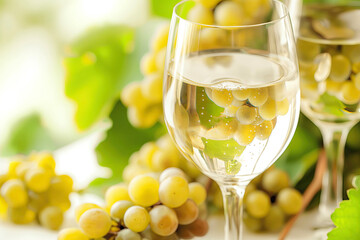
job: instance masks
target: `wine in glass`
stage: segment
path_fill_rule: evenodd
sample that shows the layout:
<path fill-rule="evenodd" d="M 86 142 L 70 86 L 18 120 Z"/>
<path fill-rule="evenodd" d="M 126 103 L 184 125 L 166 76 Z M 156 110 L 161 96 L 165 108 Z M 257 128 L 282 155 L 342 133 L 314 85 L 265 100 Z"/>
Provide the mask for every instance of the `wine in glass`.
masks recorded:
<path fill-rule="evenodd" d="M 225 240 L 241 239 L 242 200 L 247 184 L 254 178 L 273 164 L 285 149 L 292 137 L 296 127 L 300 108 L 299 77 L 295 44 L 291 25 L 286 7 L 279 1 L 266 1 L 267 5 L 261 5 L 258 14 L 249 20 L 241 18 L 236 22 L 238 15 L 245 11 L 244 7 L 235 1 L 222 1 L 210 10 L 191 0 L 187 0 L 178 4 L 174 9 L 170 30 L 165 69 L 163 104 L 165 121 L 169 132 L 179 149 L 187 159 L 194 162 L 203 173 L 218 183 L 223 193 L 226 223 L 225 228 Z"/>

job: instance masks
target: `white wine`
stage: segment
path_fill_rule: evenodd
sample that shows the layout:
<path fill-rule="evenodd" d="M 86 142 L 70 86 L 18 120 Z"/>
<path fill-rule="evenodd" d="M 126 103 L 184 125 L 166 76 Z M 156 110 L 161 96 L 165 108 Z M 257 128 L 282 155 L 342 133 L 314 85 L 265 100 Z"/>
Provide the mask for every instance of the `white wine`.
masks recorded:
<path fill-rule="evenodd" d="M 291 63 L 283 58 L 246 52 L 239 50 L 223 50 L 204 51 L 185 58 L 176 64 L 170 62 L 164 99 L 165 119 L 170 132 L 180 149 L 189 160 L 193 160 L 207 175 L 216 180 L 227 178 L 232 179 L 237 176 L 250 179 L 270 166 L 279 156 L 286 147 L 291 138 L 296 126 L 299 109 L 299 102 L 297 68 Z"/>

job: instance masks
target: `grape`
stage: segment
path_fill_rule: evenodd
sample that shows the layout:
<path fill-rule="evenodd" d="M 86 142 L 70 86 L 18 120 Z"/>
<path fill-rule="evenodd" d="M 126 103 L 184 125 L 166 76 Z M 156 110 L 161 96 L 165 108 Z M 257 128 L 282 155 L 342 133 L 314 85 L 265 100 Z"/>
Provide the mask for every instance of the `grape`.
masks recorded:
<path fill-rule="evenodd" d="M 171 139 L 169 135 L 165 135 L 163 136 L 157 140 L 156 145 L 163 150 L 168 151 L 169 154 L 180 155 L 180 154 L 177 149 L 177 148 L 174 144 L 172 139 Z"/>
<path fill-rule="evenodd" d="M 85 203 L 80 205 L 75 208 L 75 218 L 77 223 L 79 223 L 80 218 L 82 214 L 86 212 L 88 210 L 96 208 L 101 209 L 101 207 L 96 204 L 90 203 Z"/>
<path fill-rule="evenodd" d="M 226 33 L 223 29 L 217 28 L 205 28 L 201 30 L 200 35 L 200 40 L 199 47 L 202 49 L 212 49 L 224 47 L 226 43 L 227 38 Z M 207 58 L 207 60 L 214 61 L 213 63 L 215 63 L 215 59 L 213 58 Z"/>
<path fill-rule="evenodd" d="M 18 179 L 24 180 L 25 178 L 25 176 L 28 170 L 35 167 L 35 163 L 33 162 L 25 161 L 27 162 L 22 162 L 18 167 L 17 165 L 16 171 L 16 175 Z"/>
<path fill-rule="evenodd" d="M 206 132 L 206 138 L 216 140 L 227 140 L 231 138 L 236 131 L 238 126 L 238 122 L 234 119 L 227 119 L 225 120 L 220 122 L 214 127 L 210 129 Z"/>
<path fill-rule="evenodd" d="M 355 86 L 359 91 L 360 89 L 360 73 L 358 73 L 354 76 L 353 81 L 353 82 Z"/>
<path fill-rule="evenodd" d="M 166 47 L 168 40 L 169 29 L 170 27 L 169 23 L 165 23 L 158 27 L 156 31 L 156 32 L 153 36 L 150 42 L 150 48 L 156 53 L 157 53 L 162 49 Z"/>
<path fill-rule="evenodd" d="M 164 204 L 169 207 L 174 208 L 181 206 L 187 199 L 189 195 L 189 189 L 187 181 L 183 178 L 178 176 L 173 176 L 166 179 L 160 184 L 159 193 L 160 201 Z"/>
<path fill-rule="evenodd" d="M 163 78 L 162 74 L 151 74 L 144 79 L 142 83 L 142 92 L 145 98 L 149 101 L 153 103 L 161 103 L 162 99 L 162 82 L 163 84 L 162 76 Z"/>
<path fill-rule="evenodd" d="M 196 0 L 196 2 L 202 5 L 207 8 L 212 8 L 216 6 L 221 0 Z"/>
<path fill-rule="evenodd" d="M 43 192 L 47 190 L 50 186 L 51 176 L 49 173 L 44 170 L 40 169 L 32 169 L 28 170 L 25 176 L 25 182 L 28 188 L 33 191 L 36 192 Z"/>
<path fill-rule="evenodd" d="M 247 212 L 252 216 L 256 218 L 262 218 L 266 216 L 267 215 L 269 211 L 271 206 L 271 202 L 269 196 L 264 192 L 259 190 L 255 190 L 249 194 L 248 195 L 245 203 Z"/>
<path fill-rule="evenodd" d="M 243 22 L 243 13 L 242 9 L 240 5 L 234 2 L 226 1 L 225 1 L 221 3 L 215 8 L 214 16 L 216 24 L 222 25 L 225 26 L 238 26 L 242 24 Z"/>
<path fill-rule="evenodd" d="M 290 183 L 290 180 L 288 175 L 285 171 L 278 169 L 275 168 L 267 171 L 263 174 L 262 183 L 263 189 L 272 194 L 276 194 L 277 193 L 281 190 L 287 187 L 289 187 Z"/>
<path fill-rule="evenodd" d="M 197 205 L 193 200 L 189 199 L 184 203 L 184 204 L 177 208 L 173 208 L 176 213 L 178 220 L 179 224 L 186 225 L 191 223 L 196 220 L 199 214 L 199 209 Z"/>
<path fill-rule="evenodd" d="M 48 203 L 48 199 L 46 193 L 36 193 L 32 191 L 28 191 L 28 197 L 29 199 L 28 204 L 28 208 L 34 211 L 39 211 L 43 209 L 46 205 Z"/>
<path fill-rule="evenodd" d="M 194 236 L 188 227 L 189 226 L 184 225 L 180 225 L 176 231 L 177 235 L 181 238 L 179 239 L 190 239 L 194 238 Z"/>
<path fill-rule="evenodd" d="M 249 229 L 254 232 L 257 232 L 261 230 L 263 225 L 261 219 L 253 217 L 249 214 L 246 212 L 244 212 L 243 223 L 244 221 L 245 226 Z"/>
<path fill-rule="evenodd" d="M 207 192 L 203 185 L 197 182 L 193 182 L 188 185 L 189 189 L 189 198 L 193 200 L 198 205 L 202 204 L 206 199 Z"/>
<path fill-rule="evenodd" d="M 130 200 L 130 197 L 128 191 L 128 187 L 124 184 L 119 184 L 109 187 L 105 193 L 105 200 L 107 204 L 107 206 L 111 207 L 115 202 L 122 200 Z"/>
<path fill-rule="evenodd" d="M 50 191 L 52 192 L 47 192 L 49 203 L 49 205 L 56 206 L 62 209 L 62 211 L 65 211 L 69 209 L 71 205 L 71 203 L 68 197 L 68 195 L 64 195 L 62 192 Z"/>
<path fill-rule="evenodd" d="M 269 87 L 268 90 L 269 97 L 276 101 L 282 101 L 286 96 L 286 87 L 284 83 L 280 83 Z"/>
<path fill-rule="evenodd" d="M 149 167 L 151 167 L 152 161 L 153 156 L 155 152 L 159 150 L 159 147 L 153 142 L 147 142 L 149 143 L 145 143 L 140 149 L 139 154 L 140 155 L 141 163 L 148 166 Z"/>
<path fill-rule="evenodd" d="M 181 169 L 175 167 L 171 167 L 166 169 L 161 173 L 160 178 L 160 182 L 162 182 L 166 179 L 172 176 L 178 176 L 184 178 L 186 180 L 187 180 L 187 176 L 186 175 Z M 190 186 L 189 187 L 190 189 Z"/>
<path fill-rule="evenodd" d="M 0 194 L 0 220 L 3 219 L 5 219 L 7 214 L 8 205 L 3 197 L 2 198 Z"/>
<path fill-rule="evenodd" d="M 231 92 L 231 91 L 224 89 L 221 90 L 213 89 L 211 94 L 211 98 L 214 103 L 221 107 L 226 107 L 230 105 L 231 104 L 233 100 L 233 96 Z"/>
<path fill-rule="evenodd" d="M 156 60 L 155 58 L 156 64 L 156 66 L 159 72 L 161 72 L 161 74 L 163 74 L 165 65 L 166 55 L 166 50 L 168 49 L 164 48 L 163 49 L 159 51 L 156 55 Z"/>
<path fill-rule="evenodd" d="M 330 93 L 335 94 L 339 92 L 339 89 L 341 89 L 343 83 L 341 82 L 331 81 L 333 80 L 327 79 L 326 82 L 326 90 Z"/>
<path fill-rule="evenodd" d="M 130 201 L 124 200 L 120 200 L 122 201 L 115 202 L 112 206 L 110 212 L 111 217 L 119 221 L 124 219 L 125 212 L 131 207 L 135 205 Z"/>
<path fill-rule="evenodd" d="M 249 102 L 254 106 L 260 106 L 264 104 L 267 101 L 268 97 L 268 92 L 267 88 L 254 88 L 256 89 L 251 89 L 251 92 L 249 97 L 248 98 Z"/>
<path fill-rule="evenodd" d="M 247 88 L 245 89 L 233 90 L 233 92 L 232 92 L 235 99 L 240 100 L 240 101 L 248 99 L 248 97 L 249 97 L 251 93 L 251 89 Z"/>
<path fill-rule="evenodd" d="M 36 216 L 35 212 L 25 207 L 15 208 L 11 208 L 10 206 L 7 211 L 8 219 L 12 222 L 16 224 L 28 224 L 34 221 Z"/>
<path fill-rule="evenodd" d="M 139 175 L 132 179 L 130 183 L 128 188 L 129 190 L 129 194 L 131 199 L 134 203 L 145 207 L 150 206 L 158 202 L 159 200 L 159 184 L 157 180 L 149 176 L 143 175 Z"/>
<path fill-rule="evenodd" d="M 55 160 L 52 155 L 51 153 L 44 152 L 42 153 L 38 153 L 35 158 L 34 160 L 37 162 L 38 167 L 43 168 L 43 169 L 48 171 L 52 173 L 54 173 L 56 164 Z"/>
<path fill-rule="evenodd" d="M 151 230 L 155 233 L 161 236 L 168 236 L 174 233 L 176 230 L 178 226 L 178 220 L 176 214 L 174 210 L 164 205 L 159 205 L 154 207 L 154 208 L 150 210 L 150 222 Z"/>
<path fill-rule="evenodd" d="M 341 89 L 341 92 L 343 100 L 346 104 L 355 104 L 359 102 L 360 100 L 360 90 L 356 88 L 354 82 L 348 81 L 344 83 Z"/>
<path fill-rule="evenodd" d="M 28 201 L 28 196 L 24 185 L 23 182 L 17 179 L 11 179 L 7 181 L 6 181 L 1 188 L 1 194 L 9 206 L 9 207 L 13 208 L 17 208 L 22 207 L 26 205 Z"/>
<path fill-rule="evenodd" d="M 126 226 L 127 227 L 131 230 L 135 232 L 139 232 L 144 231 L 149 224 L 150 222 L 150 216 L 146 209 L 142 207 L 138 206 L 133 206 L 129 208 L 128 208 L 124 216 L 124 222 Z"/>
<path fill-rule="evenodd" d="M 284 115 L 288 112 L 289 108 L 289 102 L 287 98 L 284 99 L 276 102 L 276 112 L 277 110 L 276 114 L 279 115 Z"/>
<path fill-rule="evenodd" d="M 295 189 L 290 188 L 286 188 L 284 189 L 283 189 L 278 193 L 276 201 L 278 205 L 283 211 L 285 214 L 292 215 L 297 213 L 301 210 L 302 206 L 302 196 L 300 192 Z"/>
<path fill-rule="evenodd" d="M 131 107 L 133 106 L 128 107 L 128 111 L 127 114 L 129 122 L 135 127 L 140 128 L 148 128 L 152 126 L 157 122 L 160 117 L 162 113 L 162 110 L 161 105 L 154 105 L 146 108 L 140 107 Z M 142 104 L 146 103 L 146 100 L 142 100 Z"/>
<path fill-rule="evenodd" d="M 201 5 L 197 4 L 193 8 L 192 7 L 188 13 L 187 18 L 191 21 L 202 24 L 211 25 L 214 23 L 214 18 L 212 13 L 211 10 L 206 8 Z"/>
<path fill-rule="evenodd" d="M 157 70 L 156 61 L 156 57 L 154 53 L 146 53 L 142 58 L 140 64 L 140 69 L 142 74 L 145 75 L 149 75 L 155 73 Z"/>
<path fill-rule="evenodd" d="M 140 235 L 138 233 L 134 232 L 129 229 L 124 229 L 120 231 L 119 231 L 115 239 L 116 240 L 140 240 L 142 239 Z"/>
<path fill-rule="evenodd" d="M 123 178 L 125 182 L 129 182 L 135 177 L 139 175 L 142 175 L 150 172 L 151 171 L 147 168 L 143 166 L 135 164 L 130 164 L 125 167 L 123 171 Z"/>
<path fill-rule="evenodd" d="M 299 39 L 297 42 L 297 51 L 299 59 L 307 61 L 312 61 L 315 57 L 319 55 L 321 51 L 320 45 L 318 44 L 302 40 Z"/>
<path fill-rule="evenodd" d="M 272 206 L 268 214 L 264 219 L 264 226 L 266 230 L 273 232 L 279 231 L 283 226 L 285 222 L 285 216 L 282 210 L 277 206 Z"/>
<path fill-rule="evenodd" d="M 271 134 L 273 129 L 273 125 L 271 121 L 265 121 L 260 124 L 256 126 L 256 138 L 258 138 L 260 140 L 265 140 L 269 138 Z"/>
<path fill-rule="evenodd" d="M 360 73 L 360 61 L 358 62 L 356 62 L 352 64 L 352 71 L 356 74 Z"/>
<path fill-rule="evenodd" d="M 331 65 L 330 78 L 330 79 L 334 81 L 341 82 L 345 81 L 350 76 L 351 70 L 351 64 L 349 60 L 343 55 L 341 55 L 339 54 L 332 57 Z"/>
<path fill-rule="evenodd" d="M 342 53 L 353 62 L 360 62 L 360 45 L 343 45 L 342 48 Z"/>
<path fill-rule="evenodd" d="M 245 146 L 251 143 L 253 140 L 255 136 L 256 131 L 255 126 L 251 125 L 239 125 L 237 130 L 234 135 L 234 139 L 241 145 Z"/>
<path fill-rule="evenodd" d="M 89 239 L 80 229 L 74 228 L 68 228 L 64 229 L 59 232 L 57 240 L 89 240 Z"/>
<path fill-rule="evenodd" d="M 47 206 L 49 207 L 45 207 L 39 214 L 39 221 L 41 225 L 47 228 L 52 230 L 56 230 L 59 229 L 63 222 L 63 213 L 59 207 L 51 206 Z"/>
<path fill-rule="evenodd" d="M 225 108 L 224 113 L 225 116 L 230 117 L 235 117 L 237 112 L 239 108 L 238 106 L 233 105 L 229 105 L 229 106 Z"/>
<path fill-rule="evenodd" d="M 102 237 L 107 234 L 111 227 L 111 219 L 110 217 L 104 210 L 95 208 L 93 209 L 88 210 L 82 214 L 79 221 L 79 225 L 81 229 L 88 237 L 93 238 L 98 238 Z"/>
<path fill-rule="evenodd" d="M 128 107 L 131 106 L 141 108 L 144 103 L 146 101 L 142 92 L 142 86 L 141 82 L 137 81 L 133 82 L 132 82 L 126 85 L 123 89 L 120 96 L 123 104 Z"/>
<path fill-rule="evenodd" d="M 13 178 L 17 177 L 16 170 L 22 163 L 22 161 L 20 160 L 14 160 L 10 162 L 8 167 L 8 171 L 7 175 L 10 177 L 15 177 Z"/>
<path fill-rule="evenodd" d="M 276 102 L 273 100 L 269 99 L 268 101 L 261 106 L 259 108 L 259 115 L 265 120 L 271 120 L 276 117 L 277 108 L 276 107 Z"/>
<path fill-rule="evenodd" d="M 246 186 L 245 193 L 243 199 L 245 202 L 246 200 L 247 195 L 256 190 L 257 190 L 256 184 L 252 182 L 251 182 Z"/>
<path fill-rule="evenodd" d="M 236 116 L 240 124 L 247 125 L 253 123 L 255 120 L 257 115 L 257 111 L 256 108 L 246 105 L 242 105 L 244 106 L 239 107 L 238 112 L 237 110 Z"/>
<path fill-rule="evenodd" d="M 207 221 L 199 218 L 195 220 L 195 221 L 188 225 L 188 227 L 193 235 L 199 237 L 205 236 L 208 231 L 209 227 Z"/>

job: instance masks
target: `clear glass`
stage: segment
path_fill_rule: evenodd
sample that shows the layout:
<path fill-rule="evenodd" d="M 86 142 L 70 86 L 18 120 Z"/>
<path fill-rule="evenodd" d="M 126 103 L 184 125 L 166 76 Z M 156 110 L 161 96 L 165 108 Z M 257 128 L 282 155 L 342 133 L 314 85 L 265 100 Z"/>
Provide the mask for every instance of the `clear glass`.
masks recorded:
<path fill-rule="evenodd" d="M 322 134 L 327 157 L 327 170 L 324 175 L 321 198 L 319 209 L 320 213 L 318 227 L 326 227 L 332 225 L 330 216 L 343 198 L 343 181 L 344 147 L 349 130 L 360 120 L 360 29 L 359 25 L 360 19 L 360 3 L 334 4 L 314 3 L 303 6 L 299 35 L 297 43 L 301 81 L 301 111 L 318 126 Z"/>
<path fill-rule="evenodd" d="M 290 19 L 285 5 L 278 1 L 269 1 L 265 8 L 262 4 L 262 15 L 240 26 L 207 25 L 188 20 L 187 16 L 196 3 L 191 0 L 181 2 L 175 7 L 171 23 L 165 68 L 163 104 L 165 121 L 169 132 L 179 149 L 188 160 L 194 162 L 203 173 L 218 183 L 223 193 L 225 217 L 225 240 L 241 239 L 242 200 L 246 186 L 255 177 L 272 165 L 286 148 L 292 137 L 296 127 L 300 110 L 299 77 L 295 43 Z"/>

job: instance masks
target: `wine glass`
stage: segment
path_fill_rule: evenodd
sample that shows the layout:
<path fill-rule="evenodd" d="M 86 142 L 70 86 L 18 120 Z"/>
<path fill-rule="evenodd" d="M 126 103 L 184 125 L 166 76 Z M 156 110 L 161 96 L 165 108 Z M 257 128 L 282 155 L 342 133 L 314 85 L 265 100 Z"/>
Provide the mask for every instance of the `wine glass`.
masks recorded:
<path fill-rule="evenodd" d="M 321 130 L 327 159 L 327 169 L 323 178 L 321 198 L 319 208 L 319 227 L 324 227 L 332 225 L 330 216 L 343 198 L 343 181 L 344 147 L 349 130 L 360 120 L 360 29 L 359 25 L 360 19 L 360 4 L 332 4 L 304 4 L 300 24 L 300 30 L 297 45 L 299 59 L 301 95 L 301 110 Z"/>
<path fill-rule="evenodd" d="M 256 17 L 245 20 L 239 14 L 243 7 L 234 1 L 224 1 L 218 4 L 213 11 L 208 11 L 193 0 L 187 0 L 178 4 L 174 9 L 171 23 L 165 68 L 163 103 L 165 122 L 169 132 L 179 149 L 188 160 L 193 161 L 203 173 L 218 183 L 223 194 L 226 223 L 225 228 L 225 240 L 241 239 L 242 200 L 246 187 L 251 180 L 272 165 L 286 148 L 292 137 L 296 127 L 300 110 L 299 77 L 295 43 L 291 24 L 286 6 L 279 1 L 266 1 L 268 5 L 261 5 L 261 13 L 257 12 Z"/>

